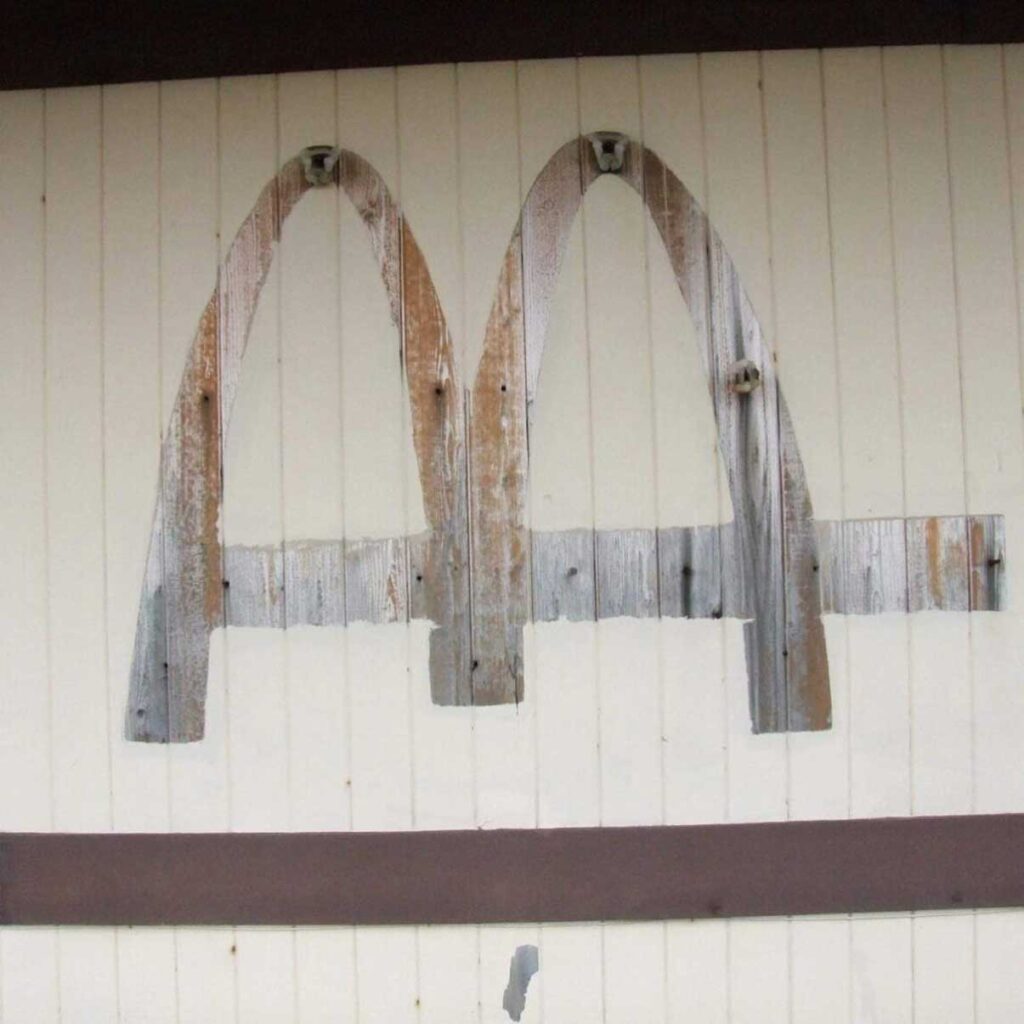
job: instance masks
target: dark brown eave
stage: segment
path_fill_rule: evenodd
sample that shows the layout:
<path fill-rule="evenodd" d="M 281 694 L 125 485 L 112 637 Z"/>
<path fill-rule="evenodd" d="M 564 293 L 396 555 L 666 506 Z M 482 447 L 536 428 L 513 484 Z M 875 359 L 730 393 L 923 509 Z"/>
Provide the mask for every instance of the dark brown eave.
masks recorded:
<path fill-rule="evenodd" d="M 1024 40 L 1024 5 L 1017 0 L 784 0 L 586 0 L 504 3 L 480 0 L 440 3 L 393 0 L 287 3 L 252 0 L 237 3 L 152 0 L 101 2 L 24 3 L 5 0 L 0 20 L 0 89 L 43 87 L 386 65 L 601 55 L 877 45 L 998 43 Z"/>
<path fill-rule="evenodd" d="M 194 924 L 405 924 L 682 919 L 877 912 L 1024 906 L 1024 814 L 738 824 L 701 826 L 450 831 L 444 832 L 147 835 L 0 834 L 0 925 L 69 924 L 115 925 Z"/>

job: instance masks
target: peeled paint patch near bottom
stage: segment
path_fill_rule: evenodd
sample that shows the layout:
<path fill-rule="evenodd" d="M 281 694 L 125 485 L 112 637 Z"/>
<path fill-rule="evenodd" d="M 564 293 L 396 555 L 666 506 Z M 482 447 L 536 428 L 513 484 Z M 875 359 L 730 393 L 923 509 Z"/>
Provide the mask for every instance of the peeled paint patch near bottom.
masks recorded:
<path fill-rule="evenodd" d="M 532 978 L 539 968 L 539 958 L 537 946 L 532 945 L 522 945 L 517 948 L 510 961 L 508 982 L 504 992 L 502 1006 L 512 1021 L 519 1022 L 525 1007 L 527 991 Z"/>

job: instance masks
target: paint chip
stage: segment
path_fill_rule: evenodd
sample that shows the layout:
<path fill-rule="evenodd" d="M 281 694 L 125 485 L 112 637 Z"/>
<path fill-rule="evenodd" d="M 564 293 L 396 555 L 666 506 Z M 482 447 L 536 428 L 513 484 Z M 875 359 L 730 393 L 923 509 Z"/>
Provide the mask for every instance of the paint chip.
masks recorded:
<path fill-rule="evenodd" d="M 522 945 L 517 948 L 510 961 L 508 982 L 503 997 L 503 1007 L 512 1021 L 520 1021 L 525 1005 L 527 991 L 531 978 L 539 970 L 539 956 L 537 947 L 533 945 Z"/>

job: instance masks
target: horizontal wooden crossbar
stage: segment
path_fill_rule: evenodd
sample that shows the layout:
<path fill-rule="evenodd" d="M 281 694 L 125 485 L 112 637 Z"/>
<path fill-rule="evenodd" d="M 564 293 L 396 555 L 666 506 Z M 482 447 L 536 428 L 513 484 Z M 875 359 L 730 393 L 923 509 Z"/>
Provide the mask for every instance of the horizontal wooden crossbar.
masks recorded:
<path fill-rule="evenodd" d="M 530 538 L 533 573 L 532 621 L 583 621 L 624 616 L 678 618 L 750 617 L 754 612 L 723 585 L 722 556 L 732 525 L 677 528 L 534 532 Z M 817 522 L 821 610 L 826 613 L 864 615 L 913 611 L 997 611 L 1002 607 L 1004 522 L 1002 516 L 978 515 Z M 417 551 L 423 537 L 347 541 L 311 541 L 272 546 L 231 546 L 225 550 L 226 624 L 241 627 L 313 625 L 404 621 L 415 604 Z"/>
<path fill-rule="evenodd" d="M 0 925 L 410 924 L 688 919 L 1024 906 L 1024 814 L 693 826 L 379 833 L 212 834 L 0 834 Z"/>

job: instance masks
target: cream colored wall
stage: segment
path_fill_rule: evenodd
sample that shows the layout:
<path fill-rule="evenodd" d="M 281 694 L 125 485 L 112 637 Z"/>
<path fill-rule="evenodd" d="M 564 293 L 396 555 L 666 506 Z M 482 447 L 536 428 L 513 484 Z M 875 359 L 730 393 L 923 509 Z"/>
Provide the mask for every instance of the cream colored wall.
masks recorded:
<path fill-rule="evenodd" d="M 708 55 L 398 69 L 0 94 L 0 566 L 0 830 L 177 831 L 519 827 L 1024 811 L 1024 629 L 1024 478 L 1018 238 L 1024 237 L 1024 47 Z M 528 186 L 553 150 L 578 131 L 622 129 L 657 151 L 704 204 L 730 250 L 775 350 L 818 518 L 994 513 L 1006 516 L 1008 611 L 828 618 L 835 727 L 825 734 L 751 735 L 739 622 L 683 619 L 543 623 L 527 629 L 526 701 L 518 707 L 440 708 L 429 703 L 426 624 L 222 631 L 213 636 L 206 740 L 194 746 L 127 745 L 121 726 L 163 428 L 218 259 L 276 166 L 308 143 L 342 143 L 372 160 L 400 201 L 429 264 L 469 380 L 504 250 Z M 497 1021 L 514 947 L 538 944 L 540 964 L 523 1021 L 1011 1021 L 1024 1012 L 1024 913 L 959 914 L 748 922 L 382 929 L 9 929 L 0 931 L 0 1021 Z M 313 191 L 289 221 L 254 327 L 227 446 L 223 536 L 230 544 L 403 534 L 425 524 L 393 329 L 363 231 L 335 190 Z M 572 237 L 556 301 L 531 440 L 531 515 L 533 528 L 679 526 L 731 519 L 692 330 L 656 235 L 635 195 L 606 179 L 592 188 Z"/>

